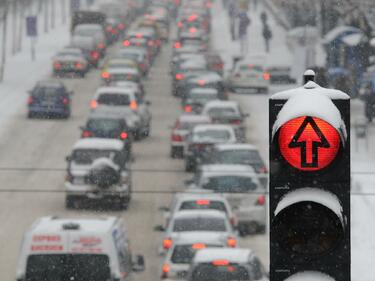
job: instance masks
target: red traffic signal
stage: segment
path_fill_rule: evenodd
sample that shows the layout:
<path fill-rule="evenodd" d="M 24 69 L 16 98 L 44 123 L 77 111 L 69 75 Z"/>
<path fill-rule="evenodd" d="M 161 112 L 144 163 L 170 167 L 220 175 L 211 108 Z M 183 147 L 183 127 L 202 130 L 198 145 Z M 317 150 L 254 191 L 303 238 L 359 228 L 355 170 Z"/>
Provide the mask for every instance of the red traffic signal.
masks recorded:
<path fill-rule="evenodd" d="M 284 124 L 280 129 L 278 141 L 281 154 L 288 163 L 299 170 L 308 171 L 315 171 L 320 170 L 328 166 L 336 157 L 340 147 L 340 136 L 336 129 L 327 122 L 319 118 L 307 116 L 303 116 L 291 120 Z"/>

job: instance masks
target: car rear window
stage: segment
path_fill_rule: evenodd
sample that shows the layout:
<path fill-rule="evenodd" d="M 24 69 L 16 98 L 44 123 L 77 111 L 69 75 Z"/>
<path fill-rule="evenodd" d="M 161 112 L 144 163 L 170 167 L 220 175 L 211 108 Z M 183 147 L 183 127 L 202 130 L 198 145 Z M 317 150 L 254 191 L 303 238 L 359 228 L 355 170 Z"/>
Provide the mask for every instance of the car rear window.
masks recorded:
<path fill-rule="evenodd" d="M 55 96 L 63 94 L 64 92 L 62 88 L 50 87 L 38 87 L 40 88 L 36 88 L 32 93 L 33 96 L 40 99 L 45 99 L 54 98 Z"/>
<path fill-rule="evenodd" d="M 201 199 L 202 200 L 197 200 L 187 201 L 183 202 L 180 207 L 180 210 L 191 210 L 210 209 L 217 210 L 227 212 L 227 210 L 224 203 L 220 201 L 215 201 L 211 200 Z"/>
<path fill-rule="evenodd" d="M 129 95 L 123 94 L 115 94 L 108 93 L 104 94 L 100 94 L 100 95 L 97 100 L 98 103 L 100 104 L 116 106 L 129 106 L 131 101 Z"/>
<path fill-rule="evenodd" d="M 247 65 L 241 65 L 239 68 L 240 71 L 243 72 L 263 72 L 263 68 L 261 66 L 257 66 L 249 64 L 245 64 Z"/>
<path fill-rule="evenodd" d="M 219 117 L 222 116 L 229 116 L 238 115 L 238 113 L 235 108 L 231 107 L 219 107 L 215 108 L 212 108 L 208 110 L 208 114 L 211 116 Z"/>
<path fill-rule="evenodd" d="M 90 164 L 96 159 L 104 157 L 105 158 L 109 158 L 113 159 L 118 152 L 117 151 L 105 150 L 82 149 L 81 149 L 77 150 L 75 150 L 73 154 L 73 161 L 77 164 L 88 165 Z"/>
<path fill-rule="evenodd" d="M 198 217 L 194 218 L 191 218 L 177 219 L 174 221 L 173 230 L 175 232 L 198 231 L 215 231 L 222 232 L 227 230 L 226 225 L 224 219 L 218 218 L 211 218 Z"/>
<path fill-rule="evenodd" d="M 212 190 L 216 192 L 245 193 L 255 190 L 257 188 L 257 184 L 253 181 L 251 177 L 237 176 L 216 176 L 207 178 L 202 187 L 206 189 Z"/>
<path fill-rule="evenodd" d="M 121 130 L 121 125 L 120 120 L 116 119 L 101 119 L 97 118 L 99 119 L 92 119 L 87 122 L 87 128 L 91 131 L 114 131 Z"/>
<path fill-rule="evenodd" d="M 246 268 L 240 265 L 236 264 L 230 264 L 222 266 L 216 266 L 212 264 L 201 264 L 196 266 L 192 274 L 191 281 L 213 281 L 211 280 L 220 281 L 250 281 L 249 273 Z"/>
<path fill-rule="evenodd" d="M 214 248 L 223 247 L 220 245 L 197 243 L 197 244 L 176 245 L 174 248 L 171 258 L 172 263 L 179 264 L 190 264 L 190 263 L 196 252 L 198 250 L 202 248 Z"/>
<path fill-rule="evenodd" d="M 220 140 L 224 141 L 229 140 L 231 136 L 230 133 L 226 130 L 220 130 L 209 129 L 200 131 L 194 133 L 193 140 L 196 141 L 220 141 Z"/>
<path fill-rule="evenodd" d="M 215 160 L 220 163 L 227 164 L 243 164 L 247 165 L 256 164 L 261 164 L 263 163 L 262 159 L 261 159 L 258 151 L 254 150 L 227 150 L 223 151 L 219 151 L 214 157 L 214 161 Z"/>

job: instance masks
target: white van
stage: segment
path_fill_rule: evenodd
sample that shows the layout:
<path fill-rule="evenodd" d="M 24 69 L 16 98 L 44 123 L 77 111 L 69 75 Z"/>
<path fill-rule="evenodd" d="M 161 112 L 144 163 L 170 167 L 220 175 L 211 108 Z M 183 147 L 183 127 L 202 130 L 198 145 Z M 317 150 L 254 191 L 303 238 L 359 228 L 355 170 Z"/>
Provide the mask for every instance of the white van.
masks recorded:
<path fill-rule="evenodd" d="M 131 253 L 129 242 L 124 226 L 118 217 L 75 218 L 42 217 L 36 221 L 26 233 L 21 246 L 16 275 L 17 281 L 36 280 L 69 280 L 92 281 L 130 281 L 132 271 L 140 272 L 144 270 L 144 260 L 142 256 L 137 256 L 134 263 Z"/>

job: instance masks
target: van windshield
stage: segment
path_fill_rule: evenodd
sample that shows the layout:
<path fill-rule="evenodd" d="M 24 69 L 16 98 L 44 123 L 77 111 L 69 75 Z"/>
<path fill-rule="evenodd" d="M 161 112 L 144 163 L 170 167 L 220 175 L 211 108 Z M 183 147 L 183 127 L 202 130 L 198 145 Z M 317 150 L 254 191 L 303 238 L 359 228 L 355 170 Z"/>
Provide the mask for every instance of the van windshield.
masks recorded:
<path fill-rule="evenodd" d="M 217 266 L 210 264 L 201 264 L 196 267 L 193 272 L 192 276 L 191 281 L 213 281 L 211 280 L 220 281 L 250 281 L 250 277 L 248 272 L 245 267 L 238 265 L 234 264 L 230 264 L 226 266 Z"/>
<path fill-rule="evenodd" d="M 26 270 L 25 281 L 70 281 L 74 280 L 85 281 L 97 281 L 110 280 L 110 276 L 109 259 L 107 255 L 79 254 L 43 254 L 39 255 L 32 255 L 28 257 Z"/>

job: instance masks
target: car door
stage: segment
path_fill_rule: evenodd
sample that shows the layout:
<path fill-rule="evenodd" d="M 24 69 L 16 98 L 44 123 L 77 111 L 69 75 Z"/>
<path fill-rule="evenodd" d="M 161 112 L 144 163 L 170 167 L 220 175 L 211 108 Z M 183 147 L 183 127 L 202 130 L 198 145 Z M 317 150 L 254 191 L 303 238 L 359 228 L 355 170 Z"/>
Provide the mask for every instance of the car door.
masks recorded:
<path fill-rule="evenodd" d="M 142 127 L 148 127 L 150 123 L 151 118 L 151 114 L 149 110 L 149 106 L 145 103 L 142 97 L 139 93 L 136 93 L 135 95 L 138 106 L 138 110 L 140 117 L 142 121 Z"/>

